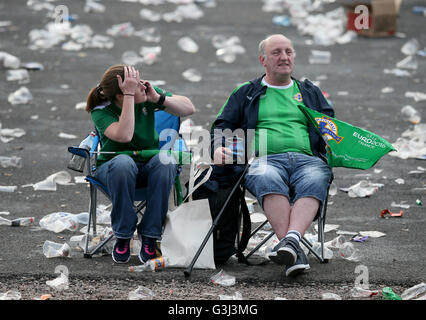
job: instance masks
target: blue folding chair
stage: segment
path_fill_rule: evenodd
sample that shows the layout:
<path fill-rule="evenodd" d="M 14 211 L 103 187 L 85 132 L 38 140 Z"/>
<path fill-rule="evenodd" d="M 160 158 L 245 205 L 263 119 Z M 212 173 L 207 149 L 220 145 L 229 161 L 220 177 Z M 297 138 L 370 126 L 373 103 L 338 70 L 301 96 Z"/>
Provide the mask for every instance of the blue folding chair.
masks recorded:
<path fill-rule="evenodd" d="M 92 225 L 93 235 L 96 235 L 96 219 L 97 197 L 97 191 L 99 190 L 110 200 L 108 188 L 94 177 L 96 169 L 97 152 L 100 147 L 100 141 L 98 132 L 96 130 L 96 135 L 91 150 L 87 150 L 79 147 L 68 147 L 68 151 L 74 155 L 82 157 L 86 159 L 85 167 L 87 174 L 85 179 L 89 184 L 90 191 L 89 212 L 89 220 L 85 240 L 85 244 L 83 250 L 85 258 L 90 258 L 95 254 L 114 237 L 112 232 L 103 240 L 92 248 L 89 248 L 89 241 L 90 229 Z M 158 110 L 155 114 L 155 127 L 160 137 L 159 149 L 163 150 L 165 149 L 184 152 L 188 151 L 185 142 L 179 135 L 180 123 L 180 117 L 168 113 L 164 111 Z M 140 214 L 146 205 L 146 188 L 137 188 L 135 191 L 135 200 L 134 209 L 136 214 Z M 175 205 L 179 205 L 183 201 L 182 190 L 179 176 L 182 168 L 179 164 L 174 187 L 174 199 Z"/>

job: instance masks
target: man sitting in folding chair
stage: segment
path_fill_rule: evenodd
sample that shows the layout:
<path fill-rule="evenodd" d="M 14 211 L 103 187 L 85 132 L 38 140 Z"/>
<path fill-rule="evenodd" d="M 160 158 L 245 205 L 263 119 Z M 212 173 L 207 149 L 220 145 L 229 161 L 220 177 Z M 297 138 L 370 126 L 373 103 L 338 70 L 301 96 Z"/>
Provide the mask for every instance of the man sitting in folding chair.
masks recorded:
<path fill-rule="evenodd" d="M 139 259 L 143 263 L 155 257 L 156 251 L 156 240 L 161 238 L 163 225 L 168 209 L 168 200 L 177 172 L 177 166 L 172 156 L 166 161 L 158 154 L 143 162 L 135 156 L 113 153 L 119 151 L 134 151 L 150 149 L 158 149 L 159 141 L 159 136 L 155 129 L 155 123 L 154 113 L 157 108 L 178 116 L 186 116 L 195 112 L 195 107 L 187 97 L 171 94 L 153 86 L 147 81 L 140 79 L 139 72 L 134 67 L 122 65 L 113 65 L 105 72 L 99 84 L 91 90 L 88 95 L 86 111 L 90 113 L 100 137 L 103 153 L 97 159 L 97 169 L 94 176 L 106 186 L 109 191 L 112 202 L 111 223 L 116 240 L 112 253 L 113 260 L 117 263 L 127 263 L 130 258 L 130 241 L 136 229 L 142 244 Z M 138 219 L 133 206 L 136 188 L 146 186 L 147 190 L 146 210 L 141 221 L 137 226 Z"/>
<path fill-rule="evenodd" d="M 257 199 L 280 242 L 275 246 L 269 256 L 270 260 L 285 266 L 286 276 L 293 276 L 310 268 L 308 260 L 299 243 L 307 229 L 316 218 L 319 211 L 326 198 L 329 182 L 332 174 L 326 159 L 324 141 L 297 106 L 301 104 L 330 116 L 334 116 L 334 112 L 319 89 L 308 80 L 301 82 L 291 77 L 295 53 L 291 40 L 282 35 L 278 34 L 267 37 L 259 43 L 259 60 L 267 73 L 263 76 L 243 84 L 234 90 L 220 111 L 212 127 L 216 130 L 232 130 L 243 129 L 247 137 L 248 130 L 254 130 L 254 138 L 249 149 L 262 150 L 262 132 L 266 132 L 266 155 L 256 158 L 251 165 L 245 177 L 244 185 Z M 230 149 L 222 146 L 214 150 L 214 164 L 229 163 Z M 221 146 L 221 137 L 214 135 L 213 146 Z"/>

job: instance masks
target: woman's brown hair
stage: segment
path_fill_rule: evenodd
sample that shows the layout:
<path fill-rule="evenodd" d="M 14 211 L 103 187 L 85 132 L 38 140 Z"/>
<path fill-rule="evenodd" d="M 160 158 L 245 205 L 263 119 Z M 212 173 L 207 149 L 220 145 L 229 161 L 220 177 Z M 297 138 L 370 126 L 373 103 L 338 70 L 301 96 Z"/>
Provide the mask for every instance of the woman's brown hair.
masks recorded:
<path fill-rule="evenodd" d="M 122 92 L 118 85 L 117 75 L 120 75 L 124 81 L 124 64 L 118 64 L 112 66 L 107 69 L 103 75 L 100 83 L 95 87 L 91 89 L 89 93 L 87 98 L 86 111 L 90 112 L 97 106 L 108 101 L 114 102 L 116 98 L 116 94 L 122 94 Z"/>

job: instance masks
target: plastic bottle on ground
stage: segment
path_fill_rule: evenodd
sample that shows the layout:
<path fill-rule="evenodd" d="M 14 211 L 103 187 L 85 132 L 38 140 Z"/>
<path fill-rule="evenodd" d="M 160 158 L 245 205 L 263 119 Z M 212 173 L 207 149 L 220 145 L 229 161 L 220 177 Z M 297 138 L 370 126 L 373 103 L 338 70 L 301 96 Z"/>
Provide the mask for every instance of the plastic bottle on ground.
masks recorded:
<path fill-rule="evenodd" d="M 165 268 L 168 262 L 168 258 L 166 257 L 160 256 L 162 257 L 155 258 L 148 261 L 144 264 L 135 266 L 130 266 L 129 269 L 130 272 L 154 271 Z"/>
<path fill-rule="evenodd" d="M 11 220 L 7 219 L 3 217 L 0 217 L 0 225 L 18 226 L 22 226 L 31 225 L 34 221 L 34 217 L 30 217 L 18 218 Z"/>
<path fill-rule="evenodd" d="M 426 292 L 426 283 L 423 282 L 410 288 L 406 290 L 401 294 L 401 298 L 404 300 L 409 300 L 414 299 L 418 297 Z"/>
<path fill-rule="evenodd" d="M 18 218 L 11 221 L 11 226 L 25 226 L 33 224 L 34 220 L 34 217 L 24 217 L 22 218 Z"/>

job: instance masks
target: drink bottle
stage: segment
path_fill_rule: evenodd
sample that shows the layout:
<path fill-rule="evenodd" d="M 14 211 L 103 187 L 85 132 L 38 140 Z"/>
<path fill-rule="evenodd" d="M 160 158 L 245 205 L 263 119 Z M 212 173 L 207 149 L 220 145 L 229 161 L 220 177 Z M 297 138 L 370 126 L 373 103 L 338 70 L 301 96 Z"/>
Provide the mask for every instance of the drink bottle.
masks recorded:
<path fill-rule="evenodd" d="M 87 158 L 81 156 L 76 154 L 73 154 L 73 155 L 67 166 L 68 168 L 79 172 L 83 172 L 84 170 L 84 166 L 87 159 Z M 96 133 L 92 132 L 80 143 L 79 148 L 85 149 L 85 150 L 89 151 L 92 149 L 94 141 L 95 141 Z"/>
<path fill-rule="evenodd" d="M 161 256 L 162 257 L 155 258 L 148 261 L 144 264 L 135 266 L 130 266 L 129 269 L 130 272 L 134 272 L 151 271 L 156 271 L 165 267 L 168 261 L 168 259 Z"/>

